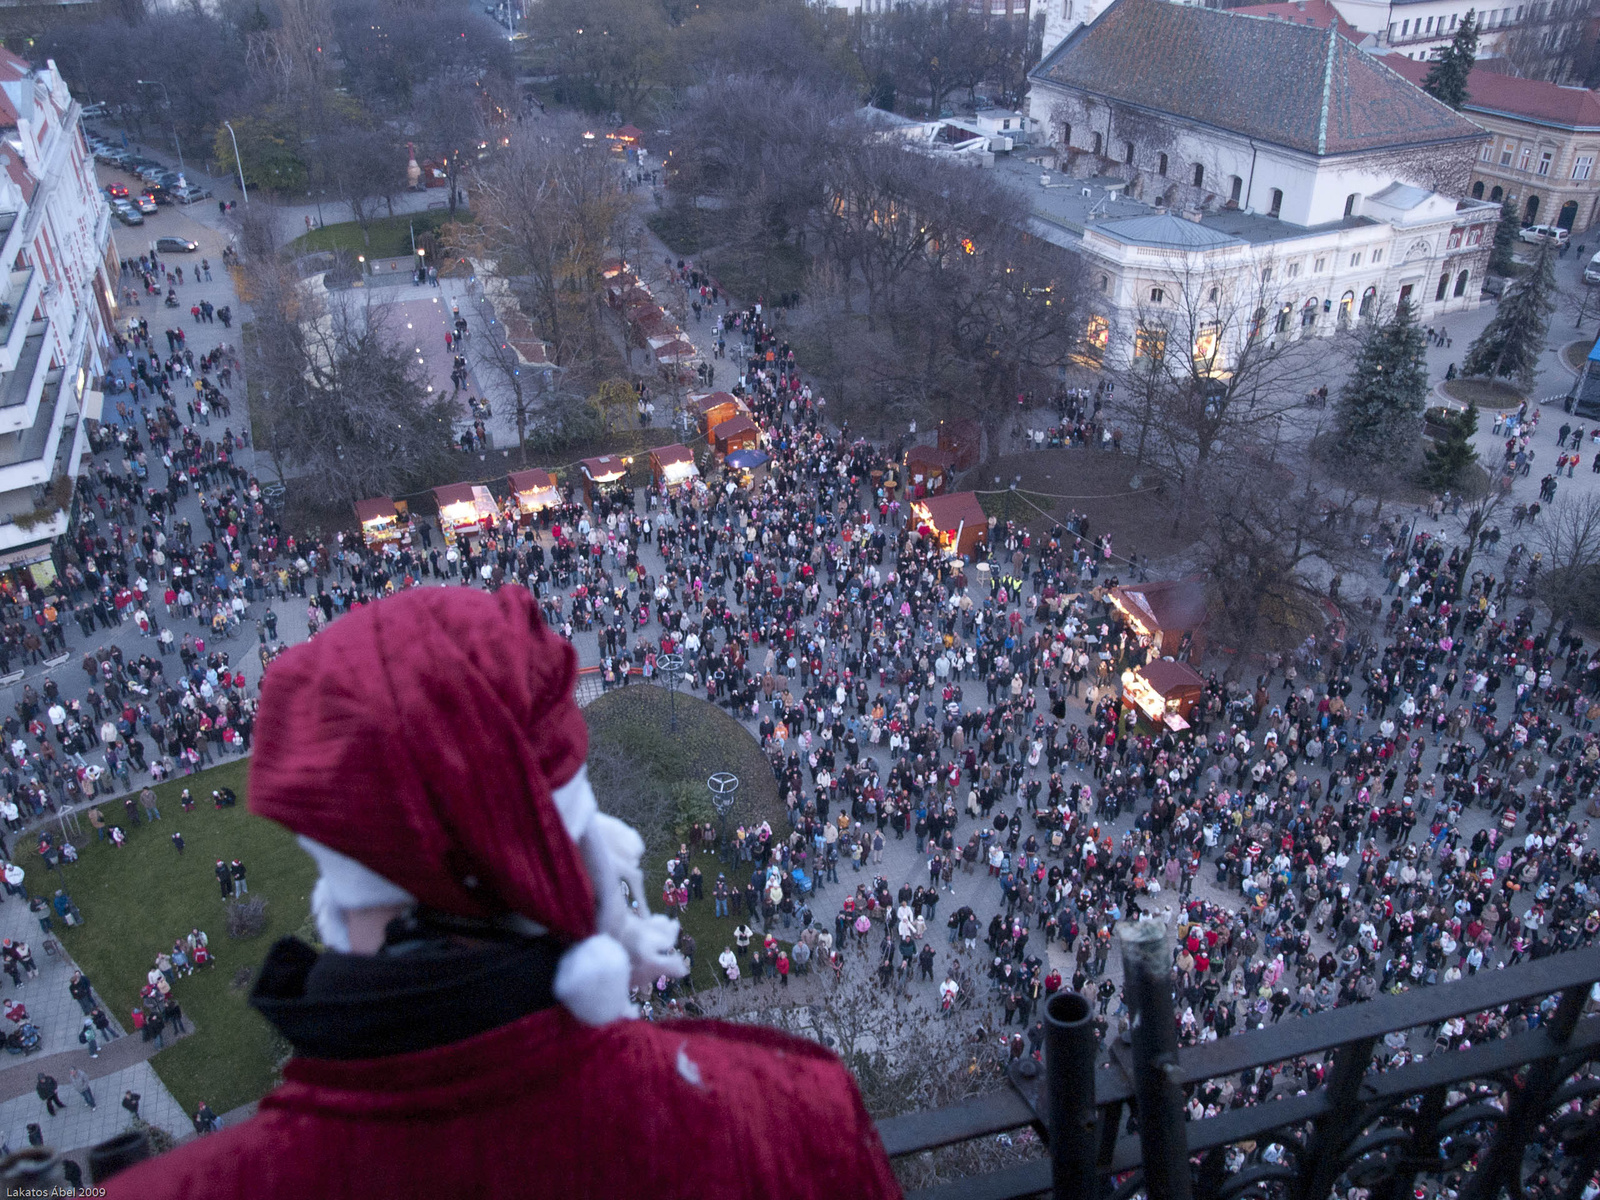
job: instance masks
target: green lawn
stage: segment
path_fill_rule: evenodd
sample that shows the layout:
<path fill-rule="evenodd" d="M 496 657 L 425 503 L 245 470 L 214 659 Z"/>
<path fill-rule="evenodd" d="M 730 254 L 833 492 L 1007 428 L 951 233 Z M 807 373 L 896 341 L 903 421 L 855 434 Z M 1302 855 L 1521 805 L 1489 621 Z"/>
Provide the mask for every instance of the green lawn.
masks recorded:
<path fill-rule="evenodd" d="M 437 228 L 450 220 L 449 209 L 431 209 L 426 211 L 381 218 L 369 222 L 370 246 L 358 223 L 354 221 L 327 225 L 310 231 L 291 242 L 290 249 L 296 255 L 326 250 L 344 250 L 353 255 L 365 255 L 369 258 L 398 257 L 413 252 L 412 237 Z M 459 220 L 471 219 L 465 210 L 458 210 Z"/>
<path fill-rule="evenodd" d="M 244 811 L 247 761 L 236 761 L 157 787 L 163 820 L 129 831 L 129 844 L 119 851 L 95 839 L 85 820 L 79 863 L 68 869 L 68 887 L 86 920 L 79 928 L 56 925 L 61 942 L 94 983 L 125 1028 L 154 955 L 196 926 L 207 932 L 218 966 L 179 980 L 174 992 L 197 1032 L 155 1055 L 151 1064 L 185 1110 L 191 1113 L 202 1099 L 220 1114 L 260 1097 L 273 1087 L 286 1046 L 246 1002 L 249 988 L 231 986 L 242 967 L 252 974 L 275 939 L 298 931 L 307 921 L 315 867 L 285 829 Z M 243 861 L 252 894 L 268 898 L 266 933 L 246 941 L 230 940 L 213 865 L 218 859 Z M 241 797 L 237 807 L 217 811 L 208 799 L 213 788 L 229 786 Z M 184 813 L 177 798 L 186 784 L 198 801 L 193 812 Z M 187 848 L 180 858 L 169 840 L 174 831 L 182 831 Z M 119 800 L 103 806 L 107 819 L 124 818 Z"/>
<path fill-rule="evenodd" d="M 713 818 L 706 781 L 714 772 L 726 771 L 740 776 L 738 798 L 727 827 L 769 821 L 777 837 L 790 832 L 772 772 L 756 738 L 722 709 L 680 691 L 676 698 L 678 730 L 670 729 L 672 699 L 665 688 L 636 683 L 601 696 L 583 710 L 590 732 L 590 775 L 600 807 L 635 825 L 647 842 L 646 883 L 651 911 L 662 912 L 660 889 L 667 859 L 677 852 L 681 826 Z M 714 918 L 711 891 L 720 870 L 741 887 L 749 878 L 750 864 L 723 867 L 713 855 L 694 853 L 693 860 L 704 876 L 705 899 L 692 902 L 680 920 L 698 947 L 692 983 L 698 988 L 715 987 L 716 957 L 731 940 L 735 920 Z"/>

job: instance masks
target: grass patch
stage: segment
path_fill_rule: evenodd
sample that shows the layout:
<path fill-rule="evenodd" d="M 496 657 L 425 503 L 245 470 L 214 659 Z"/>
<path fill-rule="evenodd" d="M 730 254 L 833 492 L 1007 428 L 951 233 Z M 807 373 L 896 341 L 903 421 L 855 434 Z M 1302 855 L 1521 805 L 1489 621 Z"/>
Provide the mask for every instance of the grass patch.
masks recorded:
<path fill-rule="evenodd" d="M 369 223 L 370 246 L 359 224 L 353 221 L 327 225 L 312 230 L 292 241 L 289 248 L 295 256 L 321 251 L 343 251 L 353 255 L 365 255 L 370 258 L 389 258 L 410 254 L 413 249 L 412 238 L 437 229 L 451 220 L 448 209 L 439 209 L 380 218 Z M 464 210 L 459 212 L 459 218 L 464 221 L 472 219 Z"/>
<path fill-rule="evenodd" d="M 1490 379 L 1473 378 L 1449 380 L 1440 385 L 1442 392 L 1463 404 L 1475 403 L 1480 409 L 1506 409 L 1516 407 L 1526 399 L 1525 394 L 1508 383 Z"/>
<path fill-rule="evenodd" d="M 202 1099 L 219 1114 L 261 1097 L 274 1086 L 287 1045 L 247 1003 L 248 987 L 234 990 L 231 984 L 240 968 L 250 967 L 252 977 L 274 940 L 297 931 L 307 920 L 315 867 L 286 829 L 245 812 L 246 760 L 236 761 L 156 787 L 163 820 L 129 831 L 128 845 L 119 851 L 95 839 L 85 819 L 78 864 L 68 869 L 68 888 L 86 919 L 81 927 L 56 926 L 65 949 L 86 972 L 125 1028 L 155 954 L 197 926 L 207 933 L 218 965 L 180 980 L 173 991 L 197 1032 L 153 1056 L 152 1066 L 186 1112 L 193 1112 Z M 267 899 L 267 929 L 258 937 L 237 942 L 227 937 L 225 911 L 213 869 L 216 861 L 238 858 L 247 867 L 250 895 Z M 212 789 L 229 786 L 241 797 L 237 807 L 217 811 L 209 801 Z M 198 801 L 194 812 L 184 813 L 178 797 L 186 784 Z M 101 805 L 109 823 L 123 817 L 119 800 Z M 174 831 L 182 831 L 187 848 L 180 858 L 169 840 Z M 36 881 L 48 878 L 38 864 L 33 864 Z"/>
<path fill-rule="evenodd" d="M 779 837 L 789 830 L 771 768 L 756 738 L 724 710 L 681 690 L 676 697 L 677 733 L 670 728 L 671 694 L 663 687 L 635 684 L 606 693 L 583 710 L 590 734 L 590 773 L 601 808 L 635 825 L 647 842 L 646 884 L 652 909 L 660 912 L 660 892 L 666 860 L 676 853 L 683 830 L 695 822 L 715 819 L 706 782 L 711 774 L 724 770 L 740 777 L 736 803 L 728 819 L 728 830 L 768 820 Z M 741 887 L 749 878 L 748 864 L 722 865 L 714 855 L 696 853 L 691 857 L 704 876 L 705 899 L 692 902 L 679 919 L 698 946 L 692 981 L 697 990 L 716 986 L 716 957 L 731 940 L 735 919 L 715 917 L 711 893 L 719 871 Z"/>
<path fill-rule="evenodd" d="M 645 223 L 651 230 L 674 254 L 686 256 L 698 255 L 715 243 L 714 228 L 714 214 L 686 205 L 675 205 L 652 212 L 645 217 Z"/>
<path fill-rule="evenodd" d="M 1585 368 L 1588 356 L 1594 345 L 1593 341 L 1585 339 L 1568 343 L 1562 350 L 1562 356 L 1565 363 L 1569 368 L 1581 374 Z"/>

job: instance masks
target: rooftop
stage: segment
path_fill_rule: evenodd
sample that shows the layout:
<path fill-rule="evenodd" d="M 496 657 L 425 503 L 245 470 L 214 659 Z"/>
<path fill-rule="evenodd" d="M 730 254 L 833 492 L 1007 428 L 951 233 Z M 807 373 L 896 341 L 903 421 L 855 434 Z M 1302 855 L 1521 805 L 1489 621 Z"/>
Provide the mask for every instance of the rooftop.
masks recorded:
<path fill-rule="evenodd" d="M 1331 29 L 1323 30 L 1241 10 L 1223 11 L 1153 0 L 1116 0 L 1097 21 L 1074 32 L 1030 74 L 1033 79 L 1078 89 L 1139 108 L 1165 113 L 1318 156 L 1482 138 L 1481 130 Z"/>
<path fill-rule="evenodd" d="M 1536 80 L 1518 78 L 1479 66 L 1468 77 L 1466 110 L 1502 115 L 1574 129 L 1600 130 L 1600 95 L 1593 90 Z M 1397 53 L 1383 57 L 1383 63 L 1420 87 L 1432 64 L 1410 59 Z"/>

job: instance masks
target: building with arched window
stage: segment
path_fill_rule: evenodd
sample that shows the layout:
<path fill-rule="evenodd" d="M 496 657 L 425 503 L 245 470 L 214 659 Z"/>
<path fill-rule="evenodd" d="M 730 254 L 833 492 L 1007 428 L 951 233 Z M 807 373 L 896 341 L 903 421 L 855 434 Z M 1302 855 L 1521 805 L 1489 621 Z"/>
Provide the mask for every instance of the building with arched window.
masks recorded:
<path fill-rule="evenodd" d="M 1524 224 L 1550 223 L 1577 232 L 1600 220 L 1600 95 L 1593 90 L 1510 76 L 1484 68 L 1473 69 L 1468 80 L 1468 99 L 1462 110 L 1491 134 L 1474 164 L 1470 196 L 1497 202 L 1510 196 Z M 1382 60 L 1411 81 L 1421 83 L 1430 66 L 1391 54 Z"/>

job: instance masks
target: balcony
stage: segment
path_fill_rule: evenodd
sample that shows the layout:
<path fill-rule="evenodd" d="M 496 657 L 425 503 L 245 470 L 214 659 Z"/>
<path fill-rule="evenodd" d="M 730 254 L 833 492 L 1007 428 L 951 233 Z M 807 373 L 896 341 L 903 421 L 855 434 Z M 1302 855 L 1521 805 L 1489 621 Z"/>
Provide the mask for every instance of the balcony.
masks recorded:
<path fill-rule="evenodd" d="M 38 304 L 42 286 L 42 277 L 33 267 L 10 272 L 0 292 L 0 375 L 16 370 L 32 314 Z"/>
<path fill-rule="evenodd" d="M 42 483 L 50 479 L 60 440 L 65 413 L 60 403 L 61 380 L 57 371 L 57 378 L 47 384 L 43 390 L 35 420 L 28 428 L 0 434 L 0 492 L 12 491 Z"/>
<path fill-rule="evenodd" d="M 1276 1024 L 1217 1041 L 1179 1049 L 1166 946 L 1140 960 L 1122 927 L 1132 1032 L 1113 1042 L 1108 1055 L 1095 1042 L 1087 1000 L 1060 992 L 1046 1006 L 1045 1068 L 1028 1058 L 1011 1065 L 1011 1088 L 953 1107 L 886 1119 L 878 1127 L 891 1157 L 903 1157 L 1031 1126 L 1047 1146 L 1048 1156 L 911 1194 L 913 1200 L 998 1200 L 1045 1195 L 1065 1200 L 1236 1200 L 1322 1200 L 1362 1187 L 1376 1200 L 1395 1200 L 1457 1188 L 1461 1200 L 1525 1197 L 1524 1174 L 1545 1174 L 1544 1196 L 1579 1197 L 1600 1160 L 1600 1016 L 1583 1017 L 1591 987 L 1600 977 L 1600 948 L 1582 949 Z M 1323 1080 L 1273 1092 L 1267 1102 L 1227 1108 L 1204 1119 L 1185 1119 L 1185 1106 L 1205 1082 L 1238 1082 L 1244 1072 L 1321 1060 L 1328 1066 Z M 1401 1034 L 1418 1057 L 1399 1066 L 1384 1038 Z M 1441 1036 L 1443 1022 L 1469 1017 L 1465 1040 Z"/>

